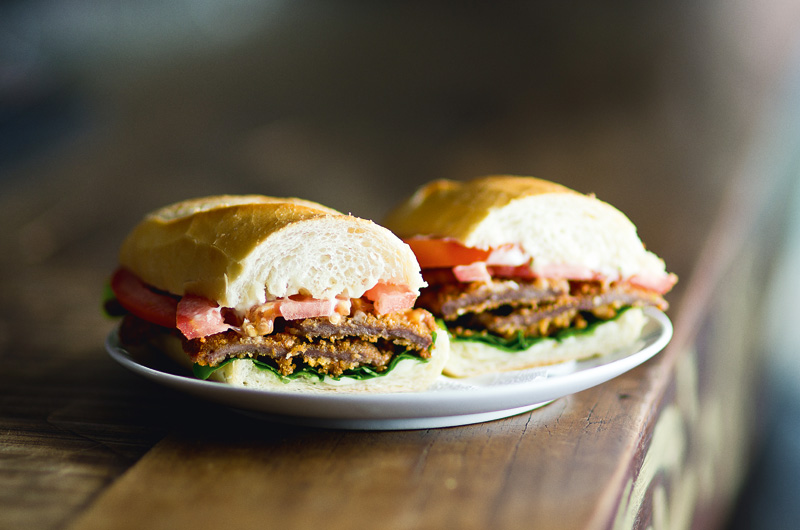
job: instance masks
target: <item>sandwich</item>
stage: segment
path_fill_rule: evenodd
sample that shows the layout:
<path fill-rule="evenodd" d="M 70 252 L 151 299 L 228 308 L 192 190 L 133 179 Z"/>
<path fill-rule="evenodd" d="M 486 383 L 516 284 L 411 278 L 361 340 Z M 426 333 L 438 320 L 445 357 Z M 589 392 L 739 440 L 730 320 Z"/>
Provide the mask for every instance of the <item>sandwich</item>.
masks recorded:
<path fill-rule="evenodd" d="M 450 335 L 451 354 L 444 370 L 445 375 L 461 377 L 523 369 L 604 355 L 636 341 L 648 319 L 643 308 L 668 309 L 664 296 L 675 285 L 678 277 L 666 271 L 664 261 L 644 247 L 632 222 L 617 209 L 591 195 L 585 195 L 558 184 L 530 177 L 510 176 L 489 176 L 464 182 L 439 179 L 424 186 L 395 208 L 382 223 L 402 238 L 414 250 L 427 283 L 416 303 L 444 322 Z"/>
<path fill-rule="evenodd" d="M 110 278 L 112 298 L 107 307 L 120 307 L 124 317 L 118 331 L 121 345 L 154 347 L 191 370 L 195 377 L 256 389 L 295 392 L 390 392 L 417 391 L 426 388 L 438 378 L 448 354 L 448 338 L 427 310 L 413 307 L 423 282 L 413 251 L 392 232 L 370 221 L 342 213 L 310 201 L 249 195 L 199 198 L 170 205 L 148 214 L 126 237 L 119 252 L 119 266 Z"/>

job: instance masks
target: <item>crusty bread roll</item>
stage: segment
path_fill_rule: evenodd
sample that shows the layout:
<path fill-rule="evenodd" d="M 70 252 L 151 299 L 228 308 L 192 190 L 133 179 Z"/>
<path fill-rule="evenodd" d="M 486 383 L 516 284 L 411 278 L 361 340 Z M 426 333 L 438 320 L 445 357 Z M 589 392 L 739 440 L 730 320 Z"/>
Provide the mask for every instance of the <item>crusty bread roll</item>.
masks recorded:
<path fill-rule="evenodd" d="M 638 338 L 647 319 L 640 308 L 649 305 L 663 310 L 668 306 L 661 296 L 671 289 L 678 277 L 667 272 L 663 260 L 645 248 L 634 225 L 621 211 L 591 195 L 585 195 L 555 183 L 531 177 L 496 175 L 465 181 L 437 180 L 423 186 L 386 217 L 383 224 L 417 248 L 424 276 L 430 283 L 417 302 L 445 320 L 451 335 L 451 353 L 444 374 L 461 377 L 526 368 L 591 357 L 610 352 Z M 541 339 L 527 350 L 510 352 L 495 346 L 497 338 L 510 342 L 516 335 Z M 555 339 L 559 331 L 582 329 L 588 322 L 595 322 L 590 332 L 568 334 L 563 340 Z M 488 336 L 492 340 L 482 342 L 474 340 L 476 336 Z M 451 251 L 452 261 L 440 256 Z M 514 290 L 533 294 L 513 295 Z M 619 312 L 632 304 L 635 308 Z"/>
<path fill-rule="evenodd" d="M 388 230 L 370 221 L 341 213 L 310 201 L 254 196 L 220 196 L 182 202 L 155 211 L 134 229 L 123 243 L 119 257 L 121 265 L 133 272 L 149 285 L 177 295 L 192 293 L 218 302 L 220 306 L 243 310 L 269 299 L 301 294 L 320 299 L 329 299 L 339 295 L 357 299 L 379 282 L 405 285 L 417 293 L 424 284 L 413 252 Z"/>
<path fill-rule="evenodd" d="M 215 368 L 209 379 L 249 388 L 295 392 L 391 392 L 424 390 L 440 375 L 449 353 L 449 338 L 427 311 L 412 306 L 424 283 L 414 253 L 401 239 L 382 226 L 306 200 L 248 195 L 207 197 L 180 202 L 150 213 L 131 232 L 120 247 L 119 266 L 110 283 L 119 304 L 129 312 L 119 334 L 123 343 L 137 333 L 185 367 Z M 270 366 L 260 369 L 251 359 Z M 295 377 L 312 371 L 319 376 Z"/>
<path fill-rule="evenodd" d="M 649 278 L 666 276 L 664 262 L 644 247 L 632 222 L 616 208 L 590 195 L 584 195 L 558 184 L 531 177 L 507 176 L 491 176 L 464 182 L 439 180 L 420 188 L 417 192 L 388 215 L 383 224 L 403 238 L 426 236 L 454 239 L 466 246 L 484 249 L 497 248 L 507 244 L 518 244 L 526 254 L 534 257 L 533 269 L 545 275 L 550 268 L 563 266 L 595 272 L 610 280 L 640 276 Z"/>

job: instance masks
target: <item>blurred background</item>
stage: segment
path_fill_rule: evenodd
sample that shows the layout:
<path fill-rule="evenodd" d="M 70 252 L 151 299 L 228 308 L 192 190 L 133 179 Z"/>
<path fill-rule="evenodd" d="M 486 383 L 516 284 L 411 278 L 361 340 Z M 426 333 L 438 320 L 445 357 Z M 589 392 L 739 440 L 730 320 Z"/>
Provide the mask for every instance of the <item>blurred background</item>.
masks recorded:
<path fill-rule="evenodd" d="M 793 0 L 748 0 L 579 2 L 465 3 L 459 6 L 435 2 L 147 0 L 8 0 L 0 1 L 0 184 L 3 219 L 13 219 L 18 229 L 0 233 L 7 267 L 90 263 L 93 271 L 111 271 L 120 238 L 148 209 L 191 196 L 222 193 L 255 193 L 303 197 L 377 221 L 403 196 L 432 178 L 466 178 L 491 173 L 533 174 L 588 192 L 622 208 L 639 227 L 641 237 L 683 278 L 688 278 L 707 234 L 697 229 L 709 225 L 723 199 L 745 174 L 780 183 L 781 197 L 800 207 L 796 187 L 800 148 L 800 3 Z M 763 451 L 733 524 L 737 528 L 790 528 L 800 517 L 793 498 L 800 489 L 800 392 L 793 380 L 800 372 L 798 327 L 789 322 L 800 288 L 794 272 L 800 268 L 800 217 L 786 214 L 786 230 L 759 235 L 772 239 L 780 258 L 768 298 L 768 402 L 780 405 L 766 413 Z"/>

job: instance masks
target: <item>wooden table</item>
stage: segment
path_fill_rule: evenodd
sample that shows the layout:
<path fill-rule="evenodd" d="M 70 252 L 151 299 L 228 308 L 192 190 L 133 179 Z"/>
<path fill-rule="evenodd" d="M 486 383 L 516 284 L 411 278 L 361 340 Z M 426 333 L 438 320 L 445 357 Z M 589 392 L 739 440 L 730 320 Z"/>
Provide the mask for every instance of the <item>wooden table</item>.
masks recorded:
<path fill-rule="evenodd" d="M 724 522 L 745 474 L 759 427 L 760 341 L 758 315 L 780 232 L 789 174 L 780 164 L 789 144 L 776 141 L 786 126 L 783 73 L 789 69 L 797 9 L 777 3 L 753 23 L 746 8 L 729 16 L 746 37 L 771 29 L 774 41 L 752 41 L 748 56 L 712 30 L 698 32 L 696 48 L 669 31 L 648 33 L 637 23 L 666 19 L 683 30 L 698 30 L 720 12 L 673 12 L 666 8 L 638 8 L 610 20 L 616 32 L 548 29 L 557 12 L 534 22 L 515 12 L 480 11 L 452 18 L 446 12 L 426 12 L 440 31 L 413 39 L 398 53 L 399 34 L 425 26 L 414 8 L 387 8 L 331 21 L 313 14 L 279 17 L 277 29 L 225 53 L 196 56 L 127 76 L 121 68 L 100 80 L 87 74 L 74 107 L 83 110 L 69 137 L 14 165 L 0 166 L 0 352 L 0 528 L 503 528 L 711 528 Z M 147 210 L 191 195 L 250 192 L 307 197 L 376 220 L 401 196 L 434 177 L 464 178 L 494 172 L 536 174 L 597 195 L 621 208 L 638 224 L 642 238 L 682 279 L 670 298 L 676 336 L 664 353 L 621 377 L 525 414 L 470 426 L 394 432 L 354 432 L 288 426 L 255 419 L 170 391 L 129 373 L 106 356 L 102 343 L 114 324 L 100 314 L 100 296 L 122 236 Z M 447 55 L 443 43 L 460 42 L 463 54 Z M 555 39 L 555 49 L 542 52 L 537 39 Z M 390 57 L 393 62 L 376 68 L 372 60 Z M 577 51 L 564 45 L 586 36 Z M 693 76 L 673 81 L 672 74 L 687 71 Z M 513 72 L 513 83 L 495 82 Z M 545 36 L 530 37 L 529 24 Z"/>

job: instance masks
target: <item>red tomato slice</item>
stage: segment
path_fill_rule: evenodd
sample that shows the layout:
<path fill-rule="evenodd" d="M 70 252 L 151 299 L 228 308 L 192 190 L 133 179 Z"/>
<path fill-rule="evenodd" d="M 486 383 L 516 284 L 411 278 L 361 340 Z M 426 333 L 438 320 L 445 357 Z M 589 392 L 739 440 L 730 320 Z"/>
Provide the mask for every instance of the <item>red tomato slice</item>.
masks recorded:
<path fill-rule="evenodd" d="M 662 276 L 653 276 L 649 277 L 637 276 L 633 276 L 630 280 L 631 284 L 651 290 L 663 295 L 670 291 L 678 281 L 677 275 L 670 273 Z"/>
<path fill-rule="evenodd" d="M 517 278 L 525 280 L 531 280 L 536 278 L 537 276 L 533 271 L 529 265 L 522 265 L 520 266 L 489 266 L 488 269 L 492 277 L 499 278 Z"/>
<path fill-rule="evenodd" d="M 490 282 L 492 278 L 487 267 L 485 262 L 477 262 L 467 265 L 462 265 L 453 267 L 453 272 L 458 281 L 464 283 L 478 282 L 485 283 Z"/>
<path fill-rule="evenodd" d="M 394 311 L 402 311 L 412 308 L 417 297 L 417 295 L 406 286 L 391 284 L 378 283 L 373 287 L 365 292 L 365 296 L 370 300 L 374 302 L 374 306 L 377 312 L 382 315 Z"/>
<path fill-rule="evenodd" d="M 203 297 L 192 295 L 185 295 L 177 305 L 177 326 L 187 339 L 194 339 L 211 335 L 229 330 L 231 326 L 225 323 L 220 307 L 214 302 Z"/>
<path fill-rule="evenodd" d="M 123 268 L 118 268 L 111 277 L 111 288 L 120 304 L 134 315 L 147 321 L 161 326 L 171 328 L 176 326 L 177 300 L 169 296 L 155 292 L 140 280 L 137 276 Z"/>
<path fill-rule="evenodd" d="M 281 316 L 288 320 L 309 318 L 327 316 L 331 316 L 335 312 L 338 301 L 336 299 L 330 300 L 321 300 L 308 297 L 298 297 L 282 299 L 279 304 L 279 308 Z"/>
<path fill-rule="evenodd" d="M 475 262 L 486 261 L 491 251 L 489 250 L 467 247 L 454 240 L 423 238 L 411 238 L 404 241 L 412 248 L 422 269 L 433 268 L 452 267 L 460 265 L 467 265 Z"/>

